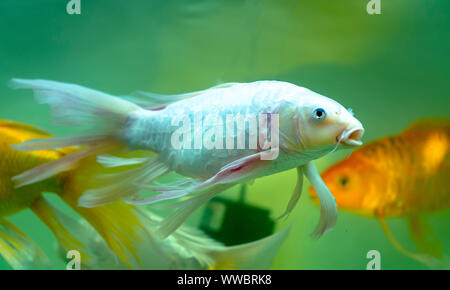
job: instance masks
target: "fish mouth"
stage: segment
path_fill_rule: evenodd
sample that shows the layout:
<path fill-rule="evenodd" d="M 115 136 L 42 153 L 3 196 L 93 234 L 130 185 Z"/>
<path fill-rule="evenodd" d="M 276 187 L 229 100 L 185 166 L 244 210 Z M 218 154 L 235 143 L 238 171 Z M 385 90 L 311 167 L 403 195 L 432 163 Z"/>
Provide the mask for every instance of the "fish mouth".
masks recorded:
<path fill-rule="evenodd" d="M 341 135 L 338 140 L 341 140 L 341 144 L 345 145 L 346 146 L 351 146 L 353 147 L 362 145 L 362 138 L 364 133 L 364 129 L 361 127 L 357 127 L 359 128 L 354 128 L 349 130 L 345 130 Z"/>

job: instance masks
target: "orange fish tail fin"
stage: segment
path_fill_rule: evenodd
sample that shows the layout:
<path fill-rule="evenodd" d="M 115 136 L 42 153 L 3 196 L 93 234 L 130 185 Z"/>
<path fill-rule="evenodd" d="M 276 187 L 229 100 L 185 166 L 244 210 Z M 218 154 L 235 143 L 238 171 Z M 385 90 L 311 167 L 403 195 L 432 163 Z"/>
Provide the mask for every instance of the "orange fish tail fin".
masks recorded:
<path fill-rule="evenodd" d="M 411 216 L 408 220 L 409 227 L 411 236 L 417 248 L 420 252 L 429 254 L 439 259 L 443 258 L 443 248 L 442 244 L 439 240 L 435 238 L 434 233 L 430 226 L 422 217 L 416 216 Z"/>
<path fill-rule="evenodd" d="M 431 269 L 450 269 L 450 264 L 448 259 L 439 259 L 429 254 L 423 253 L 413 253 L 406 249 L 403 245 L 399 243 L 392 233 L 385 219 L 381 217 L 379 220 L 382 228 L 389 240 L 398 251 L 407 256 L 425 265 Z"/>
<path fill-rule="evenodd" d="M 0 219 L 0 254 L 13 269 L 47 269 L 51 267 L 49 260 L 39 247 L 25 234 L 11 223 L 4 219 Z"/>

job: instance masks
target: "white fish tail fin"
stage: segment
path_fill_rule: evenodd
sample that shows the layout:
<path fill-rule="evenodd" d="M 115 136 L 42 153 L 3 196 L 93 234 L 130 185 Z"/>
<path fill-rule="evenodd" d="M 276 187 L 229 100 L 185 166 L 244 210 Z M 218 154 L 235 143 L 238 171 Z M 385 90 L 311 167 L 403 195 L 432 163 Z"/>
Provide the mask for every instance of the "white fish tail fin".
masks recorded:
<path fill-rule="evenodd" d="M 39 247 L 26 235 L 11 223 L 4 219 L 0 219 L 0 254 L 13 269 L 49 269 L 51 266 L 49 260 Z"/>
<path fill-rule="evenodd" d="M 107 151 L 105 147 L 114 143 L 121 144 L 118 134 L 126 122 L 129 115 L 132 111 L 140 109 L 137 105 L 105 93 L 77 85 L 45 80 L 34 80 L 12 79 L 10 85 L 14 88 L 25 88 L 33 90 L 38 103 L 50 105 L 54 123 L 66 126 L 87 126 L 91 128 L 82 133 L 63 137 L 30 140 L 26 142 L 12 146 L 17 150 L 28 151 L 60 148 L 78 145 L 89 146 L 83 153 L 71 154 L 59 160 L 34 169 L 16 178 L 17 185 L 21 186 L 42 180 L 58 173 L 69 170 L 80 160 L 86 157 Z"/>
<path fill-rule="evenodd" d="M 31 89 L 35 92 L 35 97 L 38 103 L 50 105 L 54 122 L 60 125 L 71 126 L 91 126 L 109 128 L 112 130 L 117 129 L 117 124 L 124 122 L 129 113 L 140 108 L 136 105 L 130 102 L 96 90 L 84 87 L 78 85 L 46 80 L 41 80 L 11 79 L 10 86 L 14 88 L 20 88 Z"/>
<path fill-rule="evenodd" d="M 51 229 L 58 241 L 57 248 L 63 259 L 65 259 L 68 252 L 72 250 L 77 250 L 80 254 L 81 269 L 124 269 L 126 267 L 108 246 L 104 240 L 89 223 L 81 219 L 76 219 L 69 216 L 54 207 L 43 198 L 39 198 L 31 207 L 32 211 Z"/>
<path fill-rule="evenodd" d="M 269 269 L 273 262 L 274 257 L 285 240 L 290 230 L 290 225 L 284 229 L 272 235 L 257 241 L 245 244 L 225 248 L 220 250 L 212 251 L 209 254 L 214 261 L 214 263 L 208 268 L 214 270 L 234 269 L 239 270 L 254 270 Z"/>

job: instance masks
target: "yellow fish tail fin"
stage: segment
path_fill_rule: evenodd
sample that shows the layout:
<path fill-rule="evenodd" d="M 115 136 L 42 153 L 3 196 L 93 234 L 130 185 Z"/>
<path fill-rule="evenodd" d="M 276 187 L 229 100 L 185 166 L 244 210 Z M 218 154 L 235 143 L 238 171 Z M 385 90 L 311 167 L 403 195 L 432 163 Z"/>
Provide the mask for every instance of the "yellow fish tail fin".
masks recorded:
<path fill-rule="evenodd" d="M 214 262 L 208 269 L 215 270 L 225 270 L 223 269 L 232 270 L 238 270 L 267 269 L 271 267 L 274 258 L 280 247 L 285 240 L 291 227 L 286 227 L 286 228 L 270 236 L 254 242 L 225 248 L 221 250 L 212 251 L 209 255 L 213 258 Z"/>
<path fill-rule="evenodd" d="M 146 223 L 146 219 L 134 206 L 126 204 L 123 202 L 117 202 L 93 208 L 78 207 L 77 198 L 69 194 L 65 194 L 61 198 L 68 204 L 86 220 L 101 236 L 109 247 L 128 268 L 137 269 L 142 268 L 141 252 L 143 248 L 155 248 L 153 237 L 149 234 L 148 227 Z"/>
<path fill-rule="evenodd" d="M 37 245 L 25 234 L 11 223 L 4 219 L 0 219 L 0 254 L 13 269 L 47 269 L 51 267 L 50 263 L 47 257 Z"/>
<path fill-rule="evenodd" d="M 80 256 L 80 269 L 106 269 L 111 268 L 115 269 L 124 267 L 123 263 L 120 262 L 115 254 L 109 248 L 103 239 L 90 224 L 81 219 L 73 218 L 54 207 L 43 198 L 39 198 L 31 207 L 32 211 L 51 229 L 58 241 L 58 251 L 61 255 L 63 259 L 66 259 L 69 252 L 74 250 L 78 252 Z"/>

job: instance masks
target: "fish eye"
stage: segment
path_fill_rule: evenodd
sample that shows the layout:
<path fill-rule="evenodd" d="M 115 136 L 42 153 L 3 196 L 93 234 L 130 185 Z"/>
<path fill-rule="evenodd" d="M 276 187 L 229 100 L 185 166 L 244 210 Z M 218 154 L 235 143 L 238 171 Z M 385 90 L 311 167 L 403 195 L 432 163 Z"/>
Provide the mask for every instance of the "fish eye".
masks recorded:
<path fill-rule="evenodd" d="M 318 109 L 314 109 L 313 114 L 313 118 L 317 120 L 321 120 L 325 119 L 326 115 L 327 117 L 327 113 L 324 109 L 320 108 L 316 108 Z"/>
<path fill-rule="evenodd" d="M 346 176 L 340 176 L 338 180 L 339 184 L 345 187 L 349 182 L 349 178 Z"/>
<path fill-rule="evenodd" d="M 317 120 L 321 120 L 325 119 L 326 115 L 326 111 L 322 108 L 316 108 L 315 110 L 314 108 L 313 114 L 313 118 Z"/>

